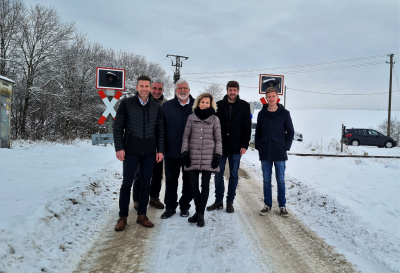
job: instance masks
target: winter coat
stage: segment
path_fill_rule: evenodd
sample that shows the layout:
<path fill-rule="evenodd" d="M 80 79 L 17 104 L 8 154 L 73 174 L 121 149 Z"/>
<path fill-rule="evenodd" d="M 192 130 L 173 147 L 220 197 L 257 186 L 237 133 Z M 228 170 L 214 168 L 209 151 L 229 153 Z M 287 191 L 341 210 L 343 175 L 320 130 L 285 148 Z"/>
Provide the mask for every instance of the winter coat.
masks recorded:
<path fill-rule="evenodd" d="M 257 125 L 255 135 L 255 147 L 259 152 L 259 157 L 260 161 L 283 161 L 287 160 L 287 152 L 291 147 L 294 135 L 294 129 L 289 111 L 284 108 L 282 104 L 278 104 L 278 109 L 274 112 L 268 112 L 268 105 L 264 105 L 257 118 Z"/>
<path fill-rule="evenodd" d="M 162 106 L 163 103 L 167 101 L 167 99 L 163 96 L 165 95 L 160 95 L 162 96 L 158 99 L 155 99 L 150 93 L 149 96 L 150 97 L 161 106 Z"/>
<path fill-rule="evenodd" d="M 164 133 L 163 112 L 161 106 L 150 98 L 144 107 L 140 102 L 138 96 L 136 96 L 123 100 L 118 109 L 114 123 L 113 133 L 115 149 L 117 151 L 124 150 L 125 153 L 139 155 L 151 155 L 164 152 Z"/>
<path fill-rule="evenodd" d="M 240 154 L 240 148 L 248 149 L 251 133 L 251 118 L 250 105 L 246 101 L 242 100 L 238 96 L 235 102 L 231 105 L 228 101 L 228 97 L 229 96 L 225 95 L 224 99 L 217 102 L 218 109 L 216 115 L 219 119 L 221 124 L 221 130 L 223 149 L 223 154 Z"/>
<path fill-rule="evenodd" d="M 214 173 L 219 172 L 219 166 L 215 169 L 210 166 L 215 153 L 222 155 L 222 146 L 220 121 L 214 114 L 204 120 L 200 120 L 197 115 L 194 113 L 189 116 L 187 121 L 183 136 L 181 153 L 188 151 L 190 155 L 191 165 L 188 169 L 185 165 L 184 169 L 187 171 L 192 170 L 202 170 L 214 172 Z"/>
<path fill-rule="evenodd" d="M 182 159 L 181 151 L 182 143 L 182 138 L 186 123 L 189 116 L 192 112 L 192 108 L 194 101 L 193 97 L 189 95 L 190 99 L 190 103 L 183 108 L 175 95 L 175 98 L 167 101 L 162 106 L 164 113 L 165 142 L 165 151 L 164 156 L 167 157 L 179 159 Z"/>

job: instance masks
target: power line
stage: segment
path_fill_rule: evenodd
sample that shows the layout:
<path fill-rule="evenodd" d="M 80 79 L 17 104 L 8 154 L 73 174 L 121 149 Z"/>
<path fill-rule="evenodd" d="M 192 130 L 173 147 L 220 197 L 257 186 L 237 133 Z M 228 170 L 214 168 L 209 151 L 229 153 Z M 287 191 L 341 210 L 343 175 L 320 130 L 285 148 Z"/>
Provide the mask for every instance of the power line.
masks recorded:
<path fill-rule="evenodd" d="M 386 61 L 380 61 L 378 62 L 367 63 L 357 64 L 348 65 L 342 66 L 330 67 L 311 69 L 305 70 L 291 71 L 281 72 L 277 72 L 277 74 L 287 74 L 308 73 L 313 72 L 328 71 L 341 69 L 354 68 L 365 66 L 368 66 L 382 64 L 386 63 Z M 245 77 L 258 76 L 258 74 L 247 74 L 245 75 L 231 75 L 215 76 L 209 75 L 211 76 L 187 78 L 189 79 L 198 79 L 219 78 L 224 78 L 228 77 L 233 78 Z M 395 59 L 398 60 L 400 59 Z"/>
<path fill-rule="evenodd" d="M 387 94 L 387 92 L 374 93 L 362 94 L 353 94 L 355 93 L 349 94 L 342 94 L 328 93 L 312 91 L 298 89 L 286 87 L 288 89 L 294 90 L 297 91 L 311 93 L 327 95 L 355 95 L 357 96 L 370 95 Z M 204 82 L 191 80 L 189 80 L 187 81 L 194 82 L 208 84 L 214 84 L 222 86 L 226 86 L 225 84 L 221 84 Z M 260 87 L 254 87 L 242 86 L 242 85 L 239 87 L 244 88 L 256 88 L 258 89 Z M 392 91 L 395 92 L 399 92 L 400 90 L 399 88 L 398 90 Z"/>
<path fill-rule="evenodd" d="M 331 64 L 345 62 L 357 61 L 362 60 L 376 58 L 381 57 L 385 57 L 388 55 L 386 54 L 380 54 L 382 55 L 378 55 L 363 57 L 348 59 L 333 61 L 324 62 L 307 64 L 299 65 L 286 66 L 282 67 L 265 68 L 257 69 L 243 70 L 229 71 L 209 72 L 202 72 L 188 73 L 184 73 L 187 75 L 191 75 L 210 74 L 218 74 L 231 73 L 250 72 L 263 70 L 264 71 L 269 70 L 286 69 L 291 68 L 295 68 L 311 66 L 323 65 L 327 64 Z M 400 52 L 400 51 L 397 51 L 393 53 L 395 53 Z"/>
<path fill-rule="evenodd" d="M 394 73 L 395 71 L 395 76 L 398 88 L 399 90 L 400 88 L 399 79 L 394 65 L 393 64 Z"/>
<path fill-rule="evenodd" d="M 294 90 L 302 92 L 314 93 L 318 94 L 329 95 L 352 95 L 356 96 L 371 95 L 387 94 L 387 92 L 374 93 L 362 94 L 357 94 L 351 93 L 345 94 L 341 93 L 343 94 L 328 93 L 312 91 L 298 89 L 292 88 L 287 87 L 287 89 Z M 392 92 L 399 92 L 400 90 L 400 89 L 398 90 Z"/>

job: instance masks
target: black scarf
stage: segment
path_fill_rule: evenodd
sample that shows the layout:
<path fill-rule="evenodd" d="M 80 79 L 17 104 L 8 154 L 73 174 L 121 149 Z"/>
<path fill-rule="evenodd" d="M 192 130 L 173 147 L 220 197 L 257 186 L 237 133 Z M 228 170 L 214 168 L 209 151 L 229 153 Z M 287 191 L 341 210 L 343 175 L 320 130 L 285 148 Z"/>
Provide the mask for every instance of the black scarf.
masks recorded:
<path fill-rule="evenodd" d="M 212 107 L 207 108 L 202 110 L 198 107 L 196 108 L 195 108 L 194 112 L 196 115 L 200 120 L 204 120 L 211 116 L 215 114 L 215 109 Z"/>

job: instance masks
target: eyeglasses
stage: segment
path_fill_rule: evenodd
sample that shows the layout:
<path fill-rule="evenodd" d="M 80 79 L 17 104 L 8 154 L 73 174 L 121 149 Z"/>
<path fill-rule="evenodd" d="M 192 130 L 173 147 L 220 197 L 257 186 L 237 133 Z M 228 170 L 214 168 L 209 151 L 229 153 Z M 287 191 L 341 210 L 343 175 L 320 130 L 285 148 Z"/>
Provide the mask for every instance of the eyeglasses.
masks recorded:
<path fill-rule="evenodd" d="M 177 87 L 176 90 L 187 90 L 190 88 L 186 87 Z"/>
<path fill-rule="evenodd" d="M 161 91 L 164 89 L 162 88 L 153 87 L 152 90 L 157 91 L 155 90 Z"/>

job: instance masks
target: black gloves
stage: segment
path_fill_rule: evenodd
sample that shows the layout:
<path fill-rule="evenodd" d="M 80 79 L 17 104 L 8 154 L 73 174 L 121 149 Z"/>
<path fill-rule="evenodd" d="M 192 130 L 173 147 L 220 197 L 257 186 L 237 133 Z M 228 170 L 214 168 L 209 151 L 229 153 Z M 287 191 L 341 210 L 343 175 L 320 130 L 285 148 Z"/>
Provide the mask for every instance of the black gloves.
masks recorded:
<path fill-rule="evenodd" d="M 211 162 L 211 167 L 214 169 L 218 167 L 219 165 L 219 163 L 221 155 L 215 153 L 213 156 L 212 163 Z"/>
<path fill-rule="evenodd" d="M 191 161 L 190 156 L 188 151 L 186 151 L 182 153 L 183 161 L 184 166 L 188 168 L 191 166 Z"/>

